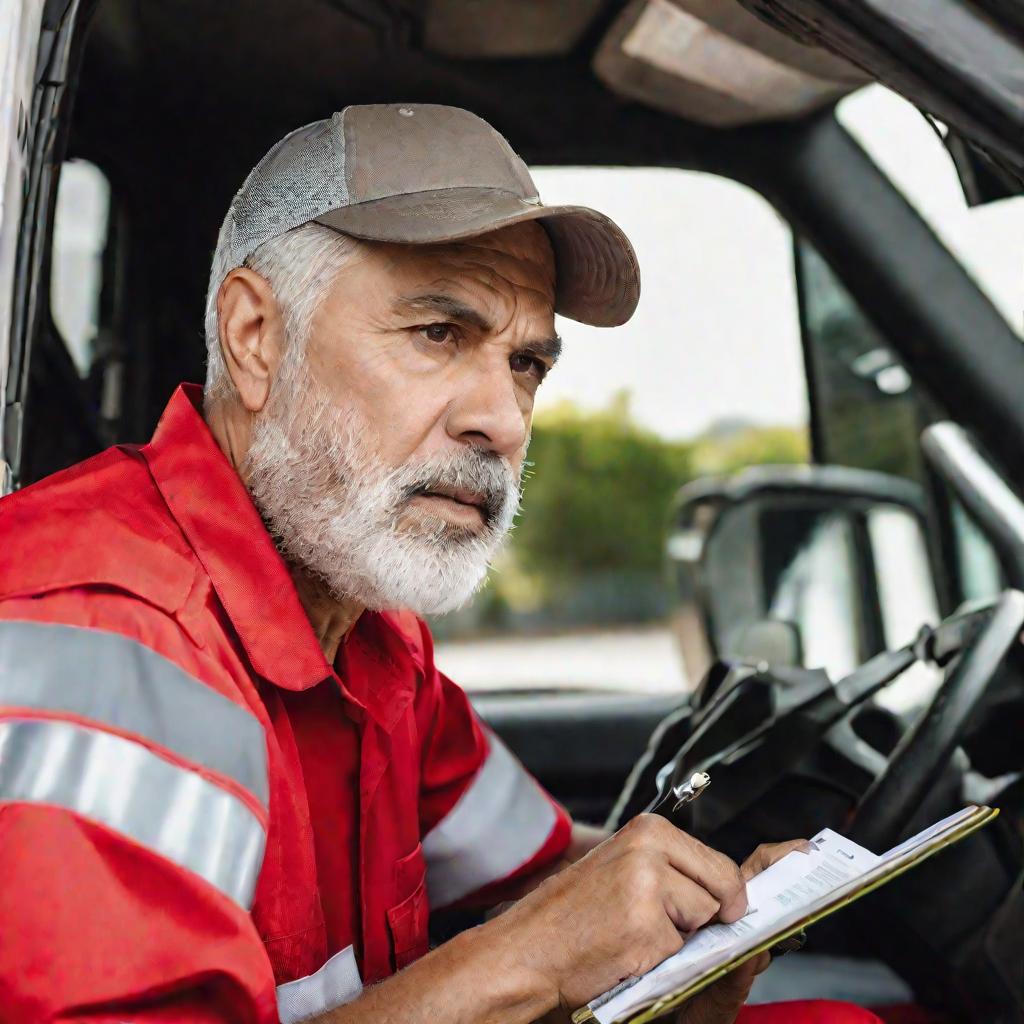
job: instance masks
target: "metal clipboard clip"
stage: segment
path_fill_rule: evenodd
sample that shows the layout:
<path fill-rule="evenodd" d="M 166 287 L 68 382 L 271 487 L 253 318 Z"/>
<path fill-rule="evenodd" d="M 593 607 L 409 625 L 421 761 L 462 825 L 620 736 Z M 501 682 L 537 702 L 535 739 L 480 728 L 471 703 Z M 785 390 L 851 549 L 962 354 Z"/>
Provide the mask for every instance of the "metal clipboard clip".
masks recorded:
<path fill-rule="evenodd" d="M 686 782 L 671 788 L 671 793 L 675 798 L 675 803 L 672 808 L 673 813 L 679 810 L 684 805 L 696 799 L 710 784 L 711 780 L 709 774 L 705 772 L 694 772 Z"/>

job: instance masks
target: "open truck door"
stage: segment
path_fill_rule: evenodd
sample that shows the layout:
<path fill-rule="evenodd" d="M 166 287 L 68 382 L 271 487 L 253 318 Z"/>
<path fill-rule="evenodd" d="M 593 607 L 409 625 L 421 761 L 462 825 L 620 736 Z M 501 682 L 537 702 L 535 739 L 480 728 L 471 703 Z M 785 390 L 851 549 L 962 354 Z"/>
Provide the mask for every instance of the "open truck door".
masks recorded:
<path fill-rule="evenodd" d="M 29 344 L 39 312 L 40 281 L 47 265 L 57 172 L 63 151 L 76 64 L 75 55 L 80 52 L 85 19 L 79 0 L 0 0 L 0 392 L 4 396 L 0 423 L 0 494 L 9 492 L 18 482 L 21 465 L 21 447 L 30 361 Z"/>
<path fill-rule="evenodd" d="M 28 178 L 28 130 L 43 2 L 39 0 L 6 0 L 0 8 L 0 391 L 4 396 L 4 415 L 0 431 L 0 494 L 11 490 L 12 481 L 10 449 L 16 446 L 16 441 L 8 442 L 8 411 L 12 393 L 10 378 L 14 307 L 19 304 L 23 293 L 16 286 L 16 268 L 21 217 Z"/>

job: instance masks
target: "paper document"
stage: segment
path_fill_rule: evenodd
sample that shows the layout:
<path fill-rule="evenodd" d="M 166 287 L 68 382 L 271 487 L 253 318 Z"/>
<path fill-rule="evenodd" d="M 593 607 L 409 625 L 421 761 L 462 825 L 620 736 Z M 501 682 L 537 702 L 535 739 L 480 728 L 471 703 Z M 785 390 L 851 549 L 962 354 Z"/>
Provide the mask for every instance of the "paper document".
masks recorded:
<path fill-rule="evenodd" d="M 680 951 L 638 979 L 628 981 L 595 1000 L 573 1017 L 578 1021 L 595 1019 L 601 1024 L 629 1020 L 664 997 L 684 992 L 722 967 L 782 938 L 794 925 L 799 926 L 862 894 L 945 844 L 989 820 L 996 812 L 972 806 L 948 817 L 882 855 L 876 855 L 827 828 L 812 838 L 810 853 L 793 852 L 747 883 L 748 912 L 736 923 L 706 925 L 691 936 Z"/>

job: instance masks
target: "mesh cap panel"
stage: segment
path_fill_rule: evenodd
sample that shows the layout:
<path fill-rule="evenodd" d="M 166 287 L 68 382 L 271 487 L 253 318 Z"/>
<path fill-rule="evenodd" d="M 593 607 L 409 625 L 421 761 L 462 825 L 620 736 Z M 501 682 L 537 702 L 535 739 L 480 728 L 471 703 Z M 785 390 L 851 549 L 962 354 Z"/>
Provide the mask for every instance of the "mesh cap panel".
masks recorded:
<path fill-rule="evenodd" d="M 231 203 L 231 238 L 230 247 L 232 266 L 239 266 L 262 244 L 272 238 L 315 219 L 326 211 L 349 204 L 345 170 L 343 133 L 340 113 L 331 119 L 315 122 L 291 133 L 274 146 L 250 173 Z"/>

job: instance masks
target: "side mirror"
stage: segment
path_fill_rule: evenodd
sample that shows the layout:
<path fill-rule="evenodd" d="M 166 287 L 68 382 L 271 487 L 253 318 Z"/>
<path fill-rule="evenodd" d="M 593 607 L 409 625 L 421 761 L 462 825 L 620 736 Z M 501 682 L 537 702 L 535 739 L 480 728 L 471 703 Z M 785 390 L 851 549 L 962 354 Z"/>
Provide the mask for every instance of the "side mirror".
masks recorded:
<path fill-rule="evenodd" d="M 824 668 L 834 680 L 845 675 L 879 651 L 908 643 L 924 623 L 936 623 L 940 617 L 925 528 L 925 504 L 922 489 L 911 481 L 878 473 L 835 466 L 767 466 L 751 468 L 732 478 L 698 480 L 679 490 L 666 546 L 674 602 L 673 625 L 689 679 L 698 681 L 716 659 Z"/>

